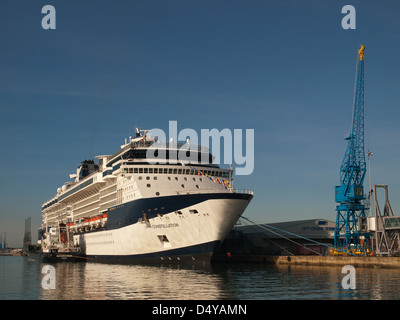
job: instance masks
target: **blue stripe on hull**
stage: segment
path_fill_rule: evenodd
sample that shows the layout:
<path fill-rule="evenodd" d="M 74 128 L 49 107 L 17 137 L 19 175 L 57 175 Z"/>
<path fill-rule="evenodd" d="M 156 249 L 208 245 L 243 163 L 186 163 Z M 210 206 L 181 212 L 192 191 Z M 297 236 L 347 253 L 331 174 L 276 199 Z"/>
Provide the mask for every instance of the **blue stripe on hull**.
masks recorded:
<path fill-rule="evenodd" d="M 208 193 L 206 194 L 191 194 L 160 197 L 147 198 L 135 200 L 130 202 L 112 207 L 108 209 L 107 230 L 118 229 L 138 222 L 138 218 L 142 218 L 145 213 L 148 220 L 158 215 L 156 214 L 166 214 L 172 212 L 177 211 L 204 201 L 216 199 L 238 199 L 250 201 L 254 195 L 237 193 Z"/>
<path fill-rule="evenodd" d="M 210 264 L 212 254 L 220 243 L 220 241 L 213 241 L 192 246 L 169 250 L 145 254 L 127 255 L 86 255 L 87 261 L 102 262 L 134 263 L 164 264 L 197 264 L 206 265 Z"/>

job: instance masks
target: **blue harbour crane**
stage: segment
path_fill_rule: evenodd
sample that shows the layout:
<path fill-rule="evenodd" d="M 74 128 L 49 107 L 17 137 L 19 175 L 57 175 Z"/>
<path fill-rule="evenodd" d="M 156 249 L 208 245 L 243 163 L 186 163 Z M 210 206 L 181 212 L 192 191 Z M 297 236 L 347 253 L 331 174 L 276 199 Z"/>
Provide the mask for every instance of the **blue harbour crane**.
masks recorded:
<path fill-rule="evenodd" d="M 351 133 L 344 138 L 349 142 L 340 168 L 340 185 L 335 187 L 335 200 L 338 204 L 336 208 L 337 213 L 334 237 L 334 245 L 337 250 L 350 252 L 351 251 L 356 252 L 364 251 L 365 245 L 369 240 L 369 233 L 361 233 L 359 226 L 359 218 L 364 218 L 366 215 L 366 209 L 363 203 L 365 199 L 363 185 L 366 172 L 366 164 L 364 146 L 364 52 L 365 46 L 362 44 L 358 52 L 354 100 Z M 364 236 L 365 243 L 361 245 L 361 240 Z"/>

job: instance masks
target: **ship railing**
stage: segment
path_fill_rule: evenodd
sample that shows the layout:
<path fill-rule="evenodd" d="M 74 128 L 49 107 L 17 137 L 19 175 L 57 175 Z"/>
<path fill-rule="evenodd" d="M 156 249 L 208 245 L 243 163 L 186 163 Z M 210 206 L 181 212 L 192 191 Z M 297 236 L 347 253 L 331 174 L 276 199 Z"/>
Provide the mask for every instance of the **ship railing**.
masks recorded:
<path fill-rule="evenodd" d="M 67 253 L 76 253 L 80 252 L 80 248 L 78 247 L 73 247 L 69 246 L 69 247 L 60 248 L 59 247 L 58 252 Z"/>
<path fill-rule="evenodd" d="M 236 193 L 246 194 L 250 194 L 254 196 L 254 191 L 249 189 L 242 189 L 238 190 L 236 189 L 232 191 Z"/>
<path fill-rule="evenodd" d="M 171 149 L 179 149 L 183 147 L 186 149 L 201 151 L 206 152 L 210 152 L 210 148 L 206 146 L 202 145 L 185 143 L 183 142 L 172 142 L 158 141 L 154 142 L 138 142 L 133 146 L 142 147 L 149 147 Z"/>

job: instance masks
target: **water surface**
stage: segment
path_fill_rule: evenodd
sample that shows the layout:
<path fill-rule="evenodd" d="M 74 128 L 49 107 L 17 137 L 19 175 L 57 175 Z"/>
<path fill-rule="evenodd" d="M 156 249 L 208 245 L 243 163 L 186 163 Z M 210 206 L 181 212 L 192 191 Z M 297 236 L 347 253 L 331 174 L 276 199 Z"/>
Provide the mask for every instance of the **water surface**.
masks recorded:
<path fill-rule="evenodd" d="M 289 266 L 281 266 L 257 264 L 214 265 L 208 268 L 182 267 L 104 264 L 90 262 L 82 263 L 54 263 L 56 289 L 44 289 L 42 283 L 46 274 L 42 274 L 42 268 L 46 265 L 31 257 L 9 256 L 0 256 L 0 300 L 77 300 L 208 300 L 271 300 L 284 299 L 288 300 L 303 299 L 380 300 L 400 299 L 400 270 L 394 269 L 356 268 L 356 289 L 342 289 L 341 280 L 346 275 L 341 273 L 341 267 Z"/>

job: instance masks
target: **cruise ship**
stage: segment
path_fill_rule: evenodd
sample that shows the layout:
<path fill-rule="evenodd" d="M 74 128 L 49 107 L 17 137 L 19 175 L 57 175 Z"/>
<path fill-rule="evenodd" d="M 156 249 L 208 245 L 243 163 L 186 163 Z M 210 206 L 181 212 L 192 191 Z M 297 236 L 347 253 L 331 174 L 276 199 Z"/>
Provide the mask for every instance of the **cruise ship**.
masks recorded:
<path fill-rule="evenodd" d="M 182 143 L 170 141 L 164 144 L 160 154 L 166 155 L 164 161 L 148 161 L 148 149 L 154 147 L 158 137 L 151 137 L 147 131 L 136 130 L 135 138 L 129 137 L 117 152 L 111 155 L 100 155 L 94 160 L 85 160 L 78 167 L 76 173 L 70 175 L 70 180 L 57 189 L 56 195 L 42 205 L 42 225 L 39 232 L 43 260 L 73 260 L 132 263 L 180 263 L 209 264 L 214 250 L 224 239 L 239 219 L 253 197 L 253 192 L 249 190 L 236 190 L 233 185 L 232 168 L 224 169 L 213 163 L 214 158 L 206 146 L 192 146 L 188 149 L 195 161 L 177 161 L 169 156 L 178 152 L 184 146 L 188 147 L 189 141 Z"/>

